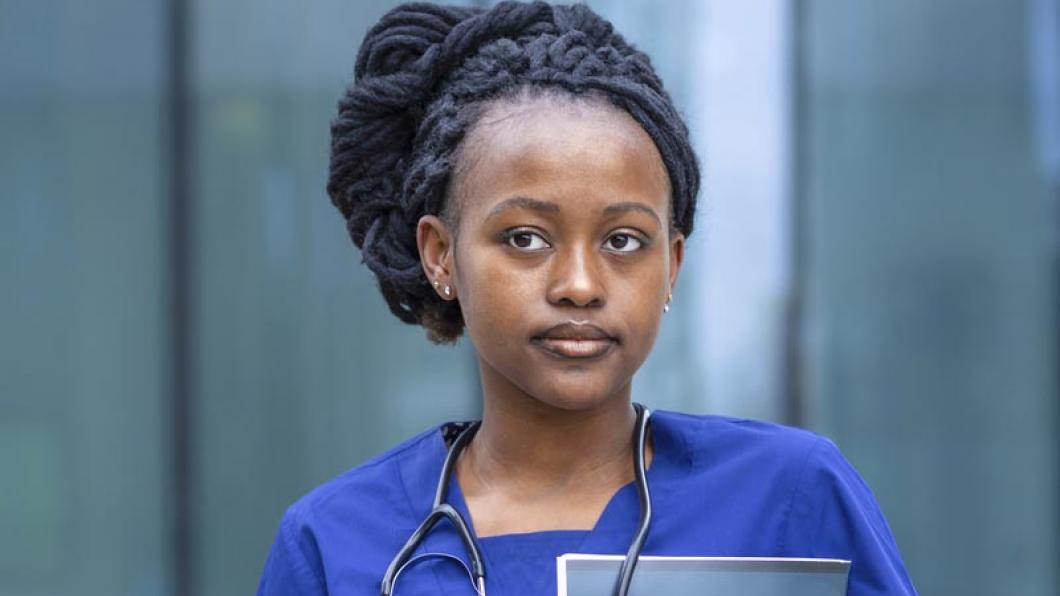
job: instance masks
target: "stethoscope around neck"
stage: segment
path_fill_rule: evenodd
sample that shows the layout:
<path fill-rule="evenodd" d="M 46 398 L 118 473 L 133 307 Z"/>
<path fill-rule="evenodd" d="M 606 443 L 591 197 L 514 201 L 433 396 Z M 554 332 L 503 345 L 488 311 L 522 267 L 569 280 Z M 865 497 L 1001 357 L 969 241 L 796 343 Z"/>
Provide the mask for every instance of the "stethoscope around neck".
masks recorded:
<path fill-rule="evenodd" d="M 479 596 L 486 596 L 485 584 L 486 572 L 480 549 L 464 519 L 445 499 L 453 469 L 460 453 L 477 431 L 481 422 L 475 422 L 460 434 L 449 449 L 438 481 L 431 511 L 410 537 L 390 563 L 382 579 L 380 591 L 381 596 L 392 596 L 395 584 L 400 573 L 411 561 L 413 553 L 436 523 L 443 519 L 448 519 L 458 533 L 471 560 L 470 574 Z M 614 596 L 627 596 L 636 565 L 650 526 L 651 518 L 651 502 L 645 467 L 645 455 L 648 421 L 651 413 L 642 404 L 634 403 L 636 418 L 634 429 L 633 455 L 635 479 L 640 505 L 640 518 L 638 528 L 630 544 L 619 573 L 614 592 Z"/>

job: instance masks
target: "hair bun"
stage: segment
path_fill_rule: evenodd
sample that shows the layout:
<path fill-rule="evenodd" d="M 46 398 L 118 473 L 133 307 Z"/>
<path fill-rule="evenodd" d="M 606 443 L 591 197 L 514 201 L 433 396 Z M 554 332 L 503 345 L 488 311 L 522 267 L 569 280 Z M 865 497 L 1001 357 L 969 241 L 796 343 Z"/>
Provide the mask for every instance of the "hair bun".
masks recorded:
<path fill-rule="evenodd" d="M 358 54 L 354 71 L 354 81 L 339 100 L 337 113 L 331 124 L 331 157 L 327 192 L 345 219 L 350 237 L 362 252 L 364 262 L 376 275 L 392 309 L 403 321 L 416 322 L 415 288 L 422 280 L 415 240 L 415 221 L 410 221 L 402 190 L 416 129 L 436 83 L 436 61 L 441 47 L 455 26 L 479 13 L 481 9 L 413 3 L 399 6 L 387 13 L 366 35 Z"/>
<path fill-rule="evenodd" d="M 442 6 L 426 3 L 411 3 L 398 6 L 389 12 L 367 33 L 359 51 L 354 73 L 356 82 L 367 77 L 383 76 L 405 71 L 425 71 L 424 63 L 430 60 L 431 51 L 444 41 L 453 27 L 482 10 L 464 7 Z"/>

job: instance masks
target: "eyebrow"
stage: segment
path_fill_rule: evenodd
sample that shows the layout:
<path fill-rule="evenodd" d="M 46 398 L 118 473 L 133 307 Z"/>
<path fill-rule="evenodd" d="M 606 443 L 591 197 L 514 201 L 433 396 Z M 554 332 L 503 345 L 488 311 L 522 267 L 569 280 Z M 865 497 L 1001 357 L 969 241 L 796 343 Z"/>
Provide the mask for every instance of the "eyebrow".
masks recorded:
<path fill-rule="evenodd" d="M 560 208 L 557 204 L 550 202 L 523 196 L 516 196 L 503 201 L 492 208 L 486 218 L 488 220 L 506 211 L 519 208 L 546 213 L 560 213 Z M 661 226 L 662 222 L 655 210 L 642 203 L 629 201 L 610 205 L 605 208 L 602 213 L 607 216 L 631 212 L 641 212 L 650 216 Z"/>
<path fill-rule="evenodd" d="M 486 219 L 488 220 L 507 210 L 519 208 L 547 213 L 557 213 L 561 210 L 558 205 L 554 203 L 528 197 L 516 196 L 503 201 L 491 209 Z"/>
<path fill-rule="evenodd" d="M 610 205 L 603 210 L 604 215 L 612 215 L 630 212 L 640 212 L 645 213 L 655 219 L 658 225 L 662 226 L 662 221 L 654 209 L 642 203 L 636 202 L 622 202 L 616 204 Z"/>

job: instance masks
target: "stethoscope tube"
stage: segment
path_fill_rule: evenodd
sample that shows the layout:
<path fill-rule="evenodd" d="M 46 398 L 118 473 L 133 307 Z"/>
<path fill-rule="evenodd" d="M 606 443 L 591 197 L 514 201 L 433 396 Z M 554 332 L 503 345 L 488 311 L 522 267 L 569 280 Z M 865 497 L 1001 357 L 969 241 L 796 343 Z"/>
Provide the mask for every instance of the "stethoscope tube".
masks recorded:
<path fill-rule="evenodd" d="M 485 596 L 485 565 L 479 548 L 462 516 L 450 505 L 444 502 L 454 467 L 460 453 L 477 431 L 482 422 L 476 421 L 460 434 L 449 449 L 441 471 L 430 513 L 416 529 L 390 563 L 381 581 L 380 596 L 392 596 L 395 582 L 401 570 L 409 561 L 413 553 L 436 523 L 442 519 L 448 519 L 457 531 L 471 559 L 471 574 L 480 596 Z M 636 413 L 633 454 L 635 479 L 640 503 L 640 516 L 639 525 L 622 564 L 614 592 L 615 596 L 627 596 L 635 568 L 650 526 L 652 510 L 646 472 L 645 456 L 649 411 L 639 403 L 633 403 Z"/>
<path fill-rule="evenodd" d="M 627 596 L 635 569 L 650 526 L 652 514 L 652 508 L 646 473 L 645 455 L 646 447 L 648 419 L 651 413 L 642 406 L 635 403 L 637 418 L 635 426 L 634 447 L 634 471 L 636 479 L 636 485 L 640 502 L 640 519 L 637 531 L 630 545 L 625 559 L 623 560 L 614 594 L 618 596 Z"/>
<path fill-rule="evenodd" d="M 380 591 L 381 596 L 391 596 L 398 573 L 405 564 L 433 526 L 443 518 L 448 519 L 457 531 L 471 559 L 472 574 L 480 596 L 485 596 L 485 567 L 479 548 L 462 516 L 453 508 L 444 501 L 455 464 L 460 453 L 474 435 L 481 423 L 477 420 L 460 434 L 449 449 L 441 471 L 431 511 L 390 563 L 382 579 Z"/>

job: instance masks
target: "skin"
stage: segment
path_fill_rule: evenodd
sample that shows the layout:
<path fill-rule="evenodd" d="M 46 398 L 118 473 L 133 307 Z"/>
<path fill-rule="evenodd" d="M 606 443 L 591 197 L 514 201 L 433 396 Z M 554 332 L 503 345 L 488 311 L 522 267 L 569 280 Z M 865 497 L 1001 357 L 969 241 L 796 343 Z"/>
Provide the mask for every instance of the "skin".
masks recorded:
<path fill-rule="evenodd" d="M 417 239 L 425 274 L 442 289 L 452 287 L 451 300 L 459 299 L 468 334 L 477 352 L 484 397 L 483 425 L 458 462 L 455 474 L 469 507 L 475 532 L 479 537 L 546 530 L 592 528 L 615 491 L 633 479 L 631 451 L 635 415 L 631 405 L 631 380 L 654 345 L 664 307 L 674 287 L 684 254 L 684 236 L 671 229 L 669 178 L 652 138 L 628 114 L 597 98 L 520 97 L 489 105 L 465 139 L 450 189 L 450 200 L 459 201 L 459 227 L 454 231 L 439 217 L 425 216 L 418 222 Z M 584 341 L 540 338 L 548 328 L 571 321 L 596 325 L 611 339 Z"/>

